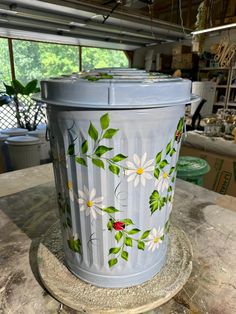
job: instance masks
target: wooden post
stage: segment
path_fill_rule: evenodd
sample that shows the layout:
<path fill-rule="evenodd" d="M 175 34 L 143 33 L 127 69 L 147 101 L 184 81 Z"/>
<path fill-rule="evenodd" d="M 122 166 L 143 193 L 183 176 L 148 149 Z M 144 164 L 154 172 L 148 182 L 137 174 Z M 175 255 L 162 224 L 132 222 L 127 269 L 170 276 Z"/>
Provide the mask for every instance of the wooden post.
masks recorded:
<path fill-rule="evenodd" d="M 10 38 L 8 38 L 8 48 L 9 52 L 10 64 L 11 74 L 12 80 L 16 79 L 15 72 L 14 61 L 13 48 L 12 43 L 12 39 Z"/>
<path fill-rule="evenodd" d="M 79 71 L 82 71 L 82 48 L 83 47 L 79 46 Z"/>

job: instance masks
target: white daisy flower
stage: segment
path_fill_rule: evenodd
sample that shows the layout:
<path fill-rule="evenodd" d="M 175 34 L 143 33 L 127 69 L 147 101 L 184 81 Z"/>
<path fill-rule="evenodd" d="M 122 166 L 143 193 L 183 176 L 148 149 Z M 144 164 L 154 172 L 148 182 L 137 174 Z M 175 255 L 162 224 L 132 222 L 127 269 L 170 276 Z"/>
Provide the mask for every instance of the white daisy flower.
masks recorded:
<path fill-rule="evenodd" d="M 84 187 L 84 191 L 79 190 L 79 196 L 78 201 L 80 206 L 80 210 L 83 211 L 85 211 L 86 216 L 91 215 L 95 220 L 98 214 L 102 215 L 103 213 L 100 208 L 104 207 L 103 206 L 102 204 L 103 200 L 103 197 L 99 197 L 95 198 L 96 194 L 96 190 L 97 189 L 93 188 L 90 193 L 88 189 L 85 185 Z"/>
<path fill-rule="evenodd" d="M 168 173 L 166 172 L 161 172 L 159 179 L 155 181 L 155 186 L 157 187 L 158 191 L 161 191 L 162 192 L 168 189 L 170 182 L 170 177 Z"/>
<path fill-rule="evenodd" d="M 164 242 L 163 241 L 161 238 L 163 237 L 164 233 L 164 228 L 160 228 L 160 226 L 157 231 L 154 227 L 152 230 L 147 239 L 148 241 L 146 244 L 148 248 L 149 252 L 151 250 L 152 252 L 159 247 L 160 243 Z"/>
<path fill-rule="evenodd" d="M 154 160 L 152 159 L 146 162 L 147 153 L 145 152 L 141 159 L 135 153 L 133 157 L 134 163 L 129 161 L 126 162 L 127 166 L 129 169 L 125 171 L 125 174 L 129 176 L 127 180 L 127 182 L 135 181 L 134 182 L 134 186 L 136 187 L 141 181 L 141 183 L 144 187 L 146 183 L 146 179 L 151 179 L 154 177 L 148 172 L 152 172 L 154 170 L 154 166 L 152 166 Z"/>

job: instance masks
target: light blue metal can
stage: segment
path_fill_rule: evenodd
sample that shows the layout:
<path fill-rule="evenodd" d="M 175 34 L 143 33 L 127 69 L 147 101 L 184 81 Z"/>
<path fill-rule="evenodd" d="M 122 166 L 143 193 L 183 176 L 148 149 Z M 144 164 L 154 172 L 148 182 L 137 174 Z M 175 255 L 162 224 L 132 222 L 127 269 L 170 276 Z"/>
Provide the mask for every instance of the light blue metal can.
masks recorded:
<path fill-rule="evenodd" d="M 191 81 L 156 75 L 151 76 L 142 71 L 135 70 L 103 69 L 91 73 L 65 78 L 42 81 L 42 99 L 47 103 L 51 146 L 53 157 L 55 178 L 65 255 L 65 263 L 74 274 L 83 280 L 100 287 L 127 287 L 143 283 L 158 273 L 165 263 L 176 173 L 176 166 L 183 129 L 185 104 L 190 102 Z"/>

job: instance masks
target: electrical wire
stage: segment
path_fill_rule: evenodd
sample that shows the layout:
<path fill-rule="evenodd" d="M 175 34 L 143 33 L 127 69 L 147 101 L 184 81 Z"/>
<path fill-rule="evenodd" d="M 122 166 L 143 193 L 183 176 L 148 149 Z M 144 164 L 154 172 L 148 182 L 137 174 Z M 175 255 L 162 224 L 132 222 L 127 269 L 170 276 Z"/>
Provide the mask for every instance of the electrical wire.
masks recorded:
<path fill-rule="evenodd" d="M 185 32 L 185 30 L 183 21 L 182 12 L 182 2 L 183 1 L 179 0 L 179 13 L 181 24 L 182 29 L 184 34 L 187 36 L 189 35 Z"/>

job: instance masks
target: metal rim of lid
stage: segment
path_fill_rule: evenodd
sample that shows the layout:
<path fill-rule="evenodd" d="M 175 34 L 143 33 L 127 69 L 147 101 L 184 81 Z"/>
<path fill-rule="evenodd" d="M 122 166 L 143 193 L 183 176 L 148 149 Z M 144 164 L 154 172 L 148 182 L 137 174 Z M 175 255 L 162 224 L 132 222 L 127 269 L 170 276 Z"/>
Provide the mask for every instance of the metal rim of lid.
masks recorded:
<path fill-rule="evenodd" d="M 40 139 L 37 137 L 30 136 L 26 135 L 28 136 L 23 136 L 9 137 L 7 138 L 6 142 L 8 145 L 21 146 L 28 145 L 32 145 L 39 144 L 40 143 Z"/>
<path fill-rule="evenodd" d="M 19 128 L 11 128 L 3 130 L 0 132 L 4 135 L 8 135 L 8 137 L 10 136 L 26 134 L 28 133 L 28 130 L 27 129 Z"/>
<path fill-rule="evenodd" d="M 113 110 L 120 109 L 138 109 L 168 107 L 182 105 L 191 102 L 191 81 L 180 78 L 176 78 L 160 73 L 149 73 L 138 70 L 131 70 L 127 68 L 126 70 L 113 69 L 106 71 L 109 69 L 98 69 L 66 78 L 60 77 L 41 81 L 41 88 L 42 96 L 34 95 L 32 99 L 39 101 L 58 106 L 98 109 L 109 109 Z"/>
<path fill-rule="evenodd" d="M 206 160 L 203 159 L 198 157 L 192 156 L 180 156 L 179 159 L 177 166 L 177 176 L 180 177 L 196 177 L 204 175 L 210 171 L 210 167 Z"/>

